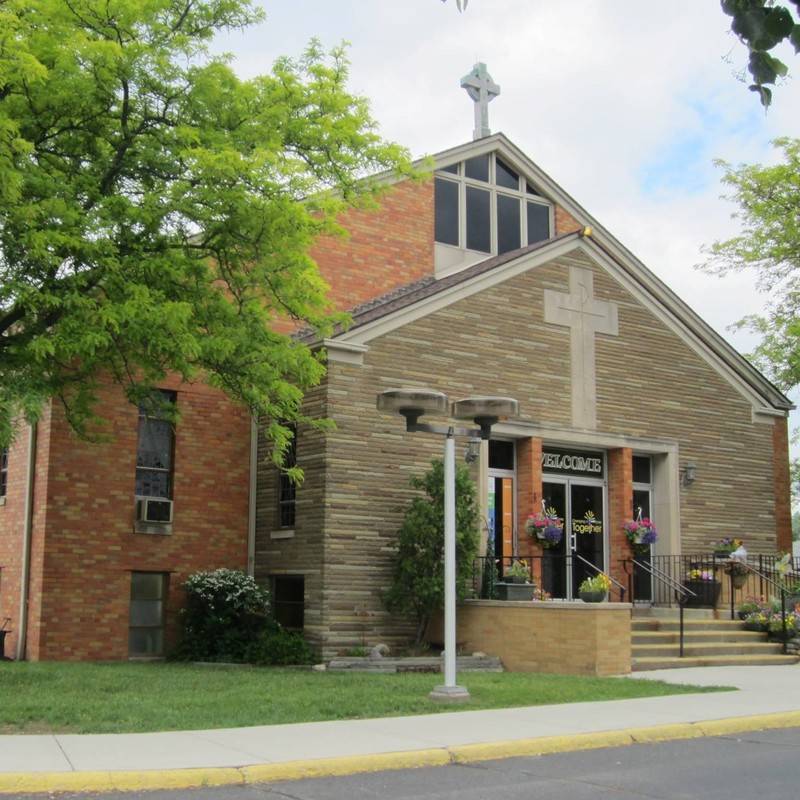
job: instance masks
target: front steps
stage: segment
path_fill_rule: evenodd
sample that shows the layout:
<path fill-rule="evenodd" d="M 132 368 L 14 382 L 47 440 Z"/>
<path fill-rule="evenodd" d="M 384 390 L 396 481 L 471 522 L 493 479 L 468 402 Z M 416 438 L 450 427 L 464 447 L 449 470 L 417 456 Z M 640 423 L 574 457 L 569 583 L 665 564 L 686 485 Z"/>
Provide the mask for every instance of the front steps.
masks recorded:
<path fill-rule="evenodd" d="M 684 657 L 679 657 L 679 634 L 680 626 L 677 609 L 635 609 L 632 619 L 632 671 L 708 666 L 747 666 L 797 663 L 799 657 L 783 654 L 781 644 L 767 641 L 766 634 L 744 630 L 742 622 L 725 619 L 715 619 L 711 610 L 686 610 L 684 620 Z"/>

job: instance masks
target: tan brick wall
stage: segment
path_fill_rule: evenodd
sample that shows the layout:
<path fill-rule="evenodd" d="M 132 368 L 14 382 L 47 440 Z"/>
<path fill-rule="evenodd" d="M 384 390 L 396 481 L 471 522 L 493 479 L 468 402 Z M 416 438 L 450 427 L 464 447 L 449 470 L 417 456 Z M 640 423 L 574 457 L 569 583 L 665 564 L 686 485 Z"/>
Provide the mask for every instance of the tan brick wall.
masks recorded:
<path fill-rule="evenodd" d="M 780 418 L 774 420 L 773 429 L 773 463 L 774 483 L 776 491 L 776 510 L 775 517 L 777 549 L 783 552 L 792 552 L 791 492 L 789 466 L 789 450 L 788 419 Z"/>
<path fill-rule="evenodd" d="M 170 589 L 167 601 L 168 641 L 174 641 L 177 611 L 183 600 L 182 583 L 191 572 L 219 567 L 246 568 L 249 420 L 246 412 L 233 406 L 221 393 L 202 385 L 163 385 L 175 389 L 181 417 L 176 432 L 174 483 L 174 522 L 172 535 L 134 534 L 134 497 L 138 412 L 114 385 L 101 388 L 98 412 L 107 422 L 106 439 L 95 443 L 77 440 L 57 407 L 53 407 L 46 452 L 40 449 L 39 465 L 47 474 L 37 485 L 28 655 L 32 659 L 98 660 L 127 658 L 128 650 L 130 571 L 170 572 Z"/>
<path fill-rule="evenodd" d="M 630 673 L 631 669 L 631 609 L 628 604 L 608 603 L 593 604 L 546 602 L 522 603 L 499 601 L 468 601 L 457 608 L 457 641 L 463 653 L 480 651 L 500 658 L 507 670 L 514 671 L 606 676 Z M 441 615 L 428 630 L 432 641 L 441 641 Z"/>
<path fill-rule="evenodd" d="M 320 649 L 324 644 L 325 620 L 323 615 L 327 610 L 325 599 L 323 578 L 325 567 L 325 490 L 327 473 L 326 459 L 326 436 L 308 425 L 301 425 L 298 431 L 296 447 L 297 463 L 304 471 L 304 482 L 296 490 L 296 516 L 294 529 L 289 530 L 280 528 L 278 513 L 278 486 L 279 472 L 270 462 L 271 446 L 261 435 L 259 439 L 256 526 L 255 578 L 263 585 L 269 587 L 271 577 L 278 575 L 301 575 L 304 579 L 305 605 L 304 631 L 310 642 Z M 306 394 L 305 411 L 311 418 L 323 418 L 328 414 L 325 383 Z"/>
<path fill-rule="evenodd" d="M 399 642 L 405 633 L 382 610 L 381 591 L 389 580 L 395 536 L 412 493 L 407 478 L 426 469 L 432 457 L 440 457 L 442 442 L 437 436 L 404 433 L 402 419 L 375 412 L 375 396 L 384 389 L 400 385 L 432 386 L 455 398 L 475 394 L 509 395 L 519 398 L 522 420 L 570 427 L 569 330 L 543 322 L 543 288 L 568 291 L 568 265 L 593 266 L 587 258 L 567 257 L 517 277 L 372 341 L 362 366 L 332 363 L 329 370 L 328 412 L 338 425 L 327 441 L 325 554 L 330 650 L 359 644 L 361 640 Z M 750 404 L 716 371 L 601 270 L 595 269 L 595 291 L 599 298 L 619 303 L 619 337 L 597 336 L 598 428 L 601 432 L 678 442 L 682 463 L 692 459 L 698 466 L 698 482 L 681 492 L 683 550 L 706 550 L 711 542 L 726 534 L 742 535 L 753 553 L 775 549 L 772 425 L 752 422 Z"/>

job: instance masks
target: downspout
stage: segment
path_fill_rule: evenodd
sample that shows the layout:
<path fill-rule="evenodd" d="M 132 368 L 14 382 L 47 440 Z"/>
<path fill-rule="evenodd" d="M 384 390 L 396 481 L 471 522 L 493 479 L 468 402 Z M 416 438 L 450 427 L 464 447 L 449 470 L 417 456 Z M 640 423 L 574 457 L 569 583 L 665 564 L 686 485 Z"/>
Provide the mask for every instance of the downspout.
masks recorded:
<path fill-rule="evenodd" d="M 256 416 L 251 416 L 250 441 L 248 518 L 247 566 L 247 572 L 249 576 L 253 577 L 255 573 L 255 549 L 256 515 L 257 470 L 258 460 L 258 424 Z"/>
<path fill-rule="evenodd" d="M 28 621 L 28 608 L 30 583 L 31 546 L 32 538 L 34 506 L 33 505 L 36 459 L 37 427 L 36 422 L 31 422 L 29 428 L 29 432 L 24 523 L 20 587 L 20 600 L 18 633 L 16 647 L 16 660 L 21 661 L 25 659 Z"/>

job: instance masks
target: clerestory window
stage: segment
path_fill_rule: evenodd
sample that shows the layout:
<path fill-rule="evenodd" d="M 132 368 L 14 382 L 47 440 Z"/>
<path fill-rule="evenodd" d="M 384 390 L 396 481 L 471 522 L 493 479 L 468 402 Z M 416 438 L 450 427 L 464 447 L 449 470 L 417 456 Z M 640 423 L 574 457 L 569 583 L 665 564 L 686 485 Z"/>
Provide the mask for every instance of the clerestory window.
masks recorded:
<path fill-rule="evenodd" d="M 484 154 L 438 170 L 435 179 L 435 240 L 439 243 L 469 250 L 493 254 L 500 254 L 550 238 L 552 227 L 552 206 L 545 198 L 541 197 L 535 187 L 496 154 Z"/>

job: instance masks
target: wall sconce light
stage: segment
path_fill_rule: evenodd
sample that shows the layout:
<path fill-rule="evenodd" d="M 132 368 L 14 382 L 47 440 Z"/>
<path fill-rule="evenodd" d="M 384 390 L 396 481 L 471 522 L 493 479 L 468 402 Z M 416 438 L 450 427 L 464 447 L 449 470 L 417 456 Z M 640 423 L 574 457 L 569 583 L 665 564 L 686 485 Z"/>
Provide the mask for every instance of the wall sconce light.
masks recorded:
<path fill-rule="evenodd" d="M 692 462 L 687 462 L 681 473 L 681 485 L 684 487 L 690 487 L 696 480 L 696 464 Z"/>
<path fill-rule="evenodd" d="M 471 464 L 478 460 L 480 452 L 480 445 L 481 441 L 479 438 L 475 437 L 469 440 L 465 449 L 464 459 L 467 464 Z"/>

